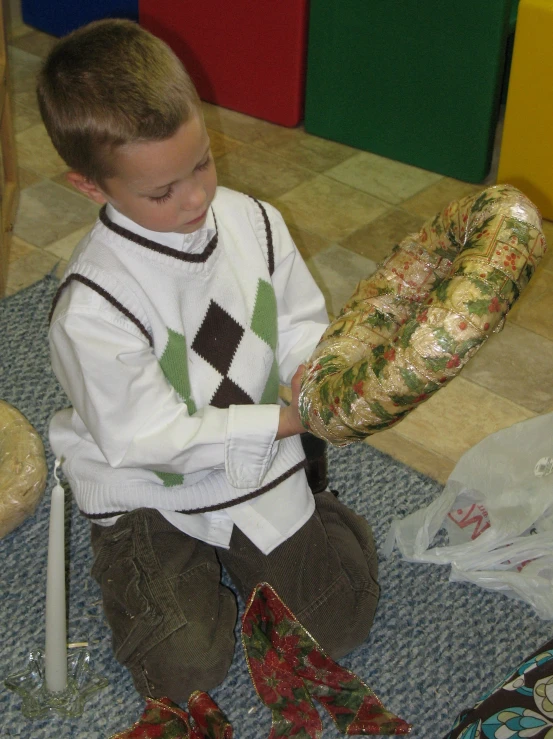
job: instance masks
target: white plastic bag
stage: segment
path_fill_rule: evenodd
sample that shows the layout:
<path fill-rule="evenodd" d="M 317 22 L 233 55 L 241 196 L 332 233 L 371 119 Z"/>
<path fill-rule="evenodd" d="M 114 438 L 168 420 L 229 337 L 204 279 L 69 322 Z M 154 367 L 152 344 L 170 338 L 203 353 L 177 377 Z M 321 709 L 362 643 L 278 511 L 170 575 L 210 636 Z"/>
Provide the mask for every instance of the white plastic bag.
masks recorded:
<path fill-rule="evenodd" d="M 462 456 L 449 478 L 442 494 L 428 506 L 392 523 L 385 547 L 385 554 L 390 555 L 395 544 L 406 560 L 451 565 L 450 580 L 471 582 L 490 590 L 495 590 L 530 603 L 542 619 L 553 619 L 553 412 L 519 423 L 488 436 Z M 446 528 L 449 545 L 431 547 L 438 530 Z"/>

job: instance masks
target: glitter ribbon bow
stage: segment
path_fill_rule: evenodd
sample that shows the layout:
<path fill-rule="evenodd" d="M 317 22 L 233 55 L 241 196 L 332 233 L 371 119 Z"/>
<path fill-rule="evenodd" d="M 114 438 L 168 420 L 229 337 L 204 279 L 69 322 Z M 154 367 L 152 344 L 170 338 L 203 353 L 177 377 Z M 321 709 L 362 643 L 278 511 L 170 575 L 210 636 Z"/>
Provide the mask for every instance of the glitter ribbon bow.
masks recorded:
<path fill-rule="evenodd" d="M 387 711 L 374 693 L 352 672 L 343 668 L 328 657 L 269 585 L 261 582 L 252 592 L 242 622 L 242 639 L 249 671 L 258 696 L 271 709 L 273 722 L 269 739 L 286 736 L 320 739 L 323 725 L 313 703 L 314 698 L 327 710 L 339 731 L 347 735 L 407 735 L 412 728 L 404 720 Z"/>
<path fill-rule="evenodd" d="M 229 722 L 206 692 L 196 691 L 190 697 L 188 703 L 189 714 L 167 698 L 154 699 L 149 697 L 146 701 L 146 707 L 140 719 L 130 728 L 114 735 L 109 739 L 232 739 L 233 733 Z"/>

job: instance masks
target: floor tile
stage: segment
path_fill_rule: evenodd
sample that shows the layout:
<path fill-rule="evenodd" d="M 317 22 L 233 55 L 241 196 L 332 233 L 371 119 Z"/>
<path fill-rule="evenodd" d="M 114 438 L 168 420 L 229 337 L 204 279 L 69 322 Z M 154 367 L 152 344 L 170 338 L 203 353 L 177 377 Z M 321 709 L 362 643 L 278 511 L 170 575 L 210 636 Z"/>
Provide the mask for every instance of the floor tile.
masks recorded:
<path fill-rule="evenodd" d="M 379 450 L 389 455 L 419 472 L 432 478 L 443 484 L 446 482 L 456 462 L 435 452 L 426 449 L 416 442 L 401 436 L 396 429 L 389 429 L 368 437 L 367 443 Z"/>
<path fill-rule="evenodd" d="M 267 151 L 249 146 L 243 146 L 217 159 L 217 169 L 219 184 L 226 186 L 265 200 L 276 197 L 291 190 L 307 180 L 313 178 L 313 173 L 306 169 L 297 166 Z"/>
<path fill-rule="evenodd" d="M 401 203 L 401 208 L 411 213 L 424 219 L 432 217 L 442 210 L 449 202 L 478 192 L 484 189 L 483 186 L 470 184 L 457 180 L 445 177 L 434 184 L 410 198 Z"/>
<path fill-rule="evenodd" d="M 33 284 L 48 274 L 55 269 L 56 276 L 61 276 L 65 267 L 65 263 L 62 264 L 58 258 L 37 249 L 11 264 L 8 274 L 6 290 L 6 295 L 12 295 L 20 290 Z"/>
<path fill-rule="evenodd" d="M 27 52 L 41 58 L 45 58 L 58 40 L 54 37 L 38 30 L 33 30 L 25 34 L 19 35 L 12 41 L 10 45 L 19 49 Z"/>
<path fill-rule="evenodd" d="M 67 180 L 67 176 L 68 169 L 65 171 L 59 174 L 54 177 L 49 178 L 52 182 L 66 189 L 72 193 L 77 194 L 82 198 L 87 198 L 83 195 Z"/>
<path fill-rule="evenodd" d="M 42 65 L 42 60 L 38 57 L 23 50 L 10 45 L 8 48 L 8 60 L 10 77 L 12 82 L 13 88 L 16 94 L 27 93 L 34 93 L 36 89 L 36 77 Z"/>
<path fill-rule="evenodd" d="M 42 178 L 36 173 L 26 169 L 22 167 L 18 167 L 18 171 L 19 185 L 21 191 L 28 187 L 39 182 Z"/>
<path fill-rule="evenodd" d="M 42 63 L 40 58 L 21 49 L 17 49 L 10 45 L 8 49 L 8 55 L 9 73 L 12 84 L 12 91 L 14 126 L 16 133 L 23 131 L 42 122 L 36 96 L 36 78 Z"/>
<path fill-rule="evenodd" d="M 435 395 L 404 418 L 395 428 L 400 435 L 423 446 L 429 450 L 453 460 L 457 461 L 462 454 L 489 434 L 535 415 L 534 413 L 461 377 L 457 377 L 449 384 L 439 390 Z"/>
<path fill-rule="evenodd" d="M 521 297 L 510 312 L 510 321 L 514 324 L 534 332 L 548 339 L 553 341 L 553 270 L 539 267 Z"/>
<path fill-rule="evenodd" d="M 11 265 L 21 259 L 36 252 L 37 248 L 29 244 L 17 236 L 13 234 L 10 241 L 10 247 L 8 263 Z"/>
<path fill-rule="evenodd" d="M 211 152 L 214 159 L 216 159 L 238 148 L 242 145 L 241 142 L 217 131 L 208 129 L 211 145 Z"/>
<path fill-rule="evenodd" d="M 66 261 L 70 259 L 76 246 L 82 238 L 90 232 L 91 224 L 87 224 L 87 225 L 48 245 L 45 250 L 46 251 Z"/>
<path fill-rule="evenodd" d="M 366 278 L 376 270 L 376 263 L 337 245 L 333 245 L 326 250 L 318 253 L 307 260 L 307 265 L 325 297 L 328 312 L 332 316 L 336 316 L 351 296 L 360 280 Z"/>
<path fill-rule="evenodd" d="M 471 360 L 463 371 L 463 379 L 471 381 L 522 406 L 538 413 L 543 412 L 553 401 L 553 342 L 529 330 L 512 325 L 508 321 L 503 331 L 491 337 Z"/>
<path fill-rule="evenodd" d="M 388 212 L 357 230 L 342 241 L 341 245 L 348 249 L 371 259 L 379 263 L 390 254 L 394 246 L 399 243 L 410 234 L 417 233 L 423 223 L 424 219 L 397 208 Z"/>
<path fill-rule="evenodd" d="M 37 124 L 15 135 L 19 165 L 44 177 L 53 177 L 67 170 L 67 166 L 59 156 L 54 148 L 46 131 L 42 124 Z"/>
<path fill-rule="evenodd" d="M 21 36 L 31 32 L 35 29 L 23 23 L 21 16 L 21 8 L 16 6 L 15 15 L 10 7 L 10 18 L 7 30 L 8 32 L 8 42 L 11 46 L 13 40 Z M 11 5 L 18 0 L 11 0 L 10 6 Z"/>
<path fill-rule="evenodd" d="M 93 223 L 97 216 L 98 206 L 90 201 L 59 186 L 49 181 L 43 181 L 21 192 L 20 202 L 15 229 L 15 234 L 30 244 L 41 247 L 47 246 L 61 239 L 88 224 Z"/>
<path fill-rule="evenodd" d="M 256 146 L 262 146 L 291 162 L 320 173 L 324 172 L 342 162 L 357 153 L 357 150 L 342 144 L 308 134 L 301 128 L 274 127 L 256 140 Z"/>
<path fill-rule="evenodd" d="M 36 101 L 36 97 L 34 92 L 16 93 L 13 97 L 13 113 L 14 129 L 17 134 L 31 127 L 41 123 L 42 119 Z"/>
<path fill-rule="evenodd" d="M 318 253 L 327 249 L 332 245 L 332 242 L 318 235 L 292 225 L 287 224 L 291 235 L 303 258 L 306 260 Z"/>
<path fill-rule="evenodd" d="M 343 183 L 349 185 L 391 204 L 397 204 L 442 179 L 440 175 L 399 162 L 393 161 L 369 152 L 359 152 L 338 165 L 326 171 L 326 175 Z"/>
<path fill-rule="evenodd" d="M 322 175 L 315 178 L 278 197 L 275 204 L 283 213 L 288 223 L 315 233 L 331 241 L 341 241 L 358 229 L 384 213 L 389 208 L 385 203 L 365 193 Z"/>
<path fill-rule="evenodd" d="M 239 112 L 213 105 L 202 101 L 202 107 L 204 118 L 207 128 L 217 131 L 239 141 L 250 144 L 269 132 L 276 125 L 271 123 L 245 115 Z"/>

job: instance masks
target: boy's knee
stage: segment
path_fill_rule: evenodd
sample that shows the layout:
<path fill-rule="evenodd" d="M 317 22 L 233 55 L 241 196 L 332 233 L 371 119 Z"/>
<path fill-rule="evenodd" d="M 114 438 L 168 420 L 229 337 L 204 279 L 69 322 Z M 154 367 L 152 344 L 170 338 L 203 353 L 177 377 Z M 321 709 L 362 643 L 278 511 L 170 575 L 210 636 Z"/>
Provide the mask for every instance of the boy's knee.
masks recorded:
<path fill-rule="evenodd" d="M 301 623 L 313 636 L 325 652 L 333 659 L 341 658 L 366 641 L 372 626 L 379 598 L 379 586 L 367 569 L 366 577 L 353 583 L 344 571 L 331 586 L 325 598 L 319 601 L 315 609 L 308 609 L 298 616 Z"/>
<path fill-rule="evenodd" d="M 351 597 L 350 596 L 351 610 L 347 626 L 332 645 L 330 656 L 337 659 L 346 655 L 365 642 L 368 637 L 373 624 L 379 598 L 380 589 L 377 582 L 366 582 L 366 586 L 363 590 L 350 589 Z"/>
<path fill-rule="evenodd" d="M 189 623 L 178 629 L 151 649 L 135 665 L 128 665 L 136 688 L 142 695 L 157 698 L 166 696 L 177 703 L 186 703 L 189 697 L 195 690 L 210 691 L 225 679 L 233 659 L 235 647 L 234 622 L 216 629 L 214 636 L 204 629 Z"/>
<path fill-rule="evenodd" d="M 316 505 L 328 538 L 328 542 L 336 557 L 336 577 L 322 598 L 319 598 L 313 610 L 309 608 L 302 615 L 311 625 L 300 619 L 326 652 L 334 659 L 344 656 L 366 640 L 372 626 L 379 598 L 377 553 L 371 529 L 366 520 L 345 506 L 328 491 L 316 496 Z"/>

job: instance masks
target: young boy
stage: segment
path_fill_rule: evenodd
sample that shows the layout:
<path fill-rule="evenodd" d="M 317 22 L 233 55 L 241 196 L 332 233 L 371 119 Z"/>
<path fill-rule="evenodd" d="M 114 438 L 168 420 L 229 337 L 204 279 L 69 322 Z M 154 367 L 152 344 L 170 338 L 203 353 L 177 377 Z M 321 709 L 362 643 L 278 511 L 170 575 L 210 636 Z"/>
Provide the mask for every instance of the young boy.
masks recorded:
<path fill-rule="evenodd" d="M 221 583 L 221 563 L 245 600 L 258 582 L 267 581 L 332 657 L 344 655 L 367 638 L 378 599 L 376 554 L 369 526 L 326 490 L 314 496 L 307 483 L 297 404 L 302 362 L 309 357 L 327 323 L 324 300 L 297 251 L 279 213 L 270 206 L 218 185 L 198 94 L 178 59 L 165 44 L 130 21 L 96 21 L 61 40 L 48 56 L 38 80 L 39 104 L 51 140 L 72 171 L 67 176 L 77 189 L 102 206 L 96 225 L 76 248 L 54 302 L 50 332 L 52 366 L 74 407 L 55 415 L 49 434 L 82 514 L 92 521 L 93 574 L 100 586 L 117 659 L 128 667 L 140 694 L 185 702 L 194 689 L 209 690 L 224 679 L 234 655 L 237 609 L 235 595 Z M 286 407 L 278 402 L 279 383 L 292 383 L 292 403 Z"/>

